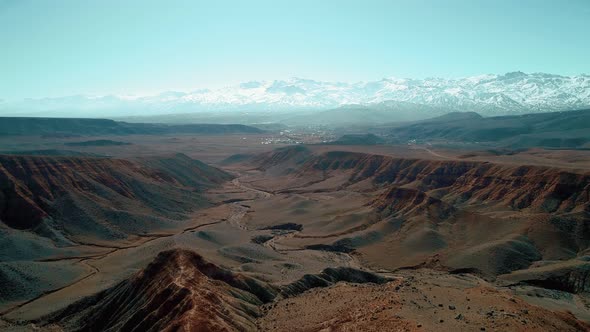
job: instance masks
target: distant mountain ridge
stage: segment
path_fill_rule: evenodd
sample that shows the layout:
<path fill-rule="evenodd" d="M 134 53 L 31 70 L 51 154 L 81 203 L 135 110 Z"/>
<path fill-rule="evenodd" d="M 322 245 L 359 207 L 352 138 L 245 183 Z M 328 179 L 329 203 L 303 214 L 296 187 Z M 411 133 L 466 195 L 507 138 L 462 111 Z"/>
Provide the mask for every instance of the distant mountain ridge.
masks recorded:
<path fill-rule="evenodd" d="M 0 117 L 0 136 L 5 135 L 9 136 L 12 135 L 63 135 L 84 135 L 88 136 L 103 135 L 118 135 L 145 134 L 150 135 L 173 134 L 251 134 L 262 133 L 262 130 L 249 126 L 238 124 L 193 124 L 173 125 L 159 124 L 129 123 L 104 119 L 72 118 L 10 117 Z"/>
<path fill-rule="evenodd" d="M 474 111 L 484 115 L 502 115 L 518 113 L 557 111 L 588 108 L 590 104 L 590 75 L 566 76 L 542 73 L 513 72 L 502 75 L 489 74 L 455 79 L 436 78 L 414 79 L 387 78 L 377 81 L 352 83 L 326 82 L 298 78 L 270 81 L 253 81 L 217 89 L 203 89 L 190 92 L 167 91 L 154 96 L 132 98 L 109 95 L 100 97 L 74 96 L 59 98 L 29 99 L 16 102 L 0 101 L 0 114 L 9 115 L 65 116 L 75 111 L 75 116 L 97 116 L 98 112 L 103 116 L 152 115 L 190 112 L 235 110 L 246 111 L 310 110 L 325 110 L 348 105 L 371 105 L 386 102 L 408 103 L 424 106 L 419 111 L 428 112 L 429 107 L 451 111 Z"/>
<path fill-rule="evenodd" d="M 587 149 L 590 145 L 590 109 L 573 111 L 490 117 L 482 117 L 476 113 L 451 113 L 438 117 L 392 128 L 390 132 L 390 137 L 399 142 L 415 141 L 420 142 L 433 142 L 437 141 L 456 142 L 486 142 L 508 148 L 525 148 L 534 147 L 557 148 L 574 148 Z"/>

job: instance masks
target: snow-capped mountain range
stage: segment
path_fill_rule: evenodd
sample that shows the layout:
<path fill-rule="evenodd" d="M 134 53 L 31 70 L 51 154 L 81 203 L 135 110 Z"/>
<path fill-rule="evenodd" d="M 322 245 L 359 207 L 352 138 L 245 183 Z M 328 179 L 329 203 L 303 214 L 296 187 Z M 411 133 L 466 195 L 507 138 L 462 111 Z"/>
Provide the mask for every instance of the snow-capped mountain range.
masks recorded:
<path fill-rule="evenodd" d="M 46 115 L 61 116 L 74 113 L 79 116 L 115 116 L 165 114 L 207 111 L 257 111 L 308 110 L 324 110 L 352 104 L 370 105 L 386 102 L 403 102 L 453 111 L 475 111 L 485 115 L 500 115 L 518 113 L 555 111 L 590 108 L 590 75 L 564 76 L 541 73 L 528 74 L 520 72 L 513 72 L 502 75 L 484 75 L 455 79 L 434 78 L 416 79 L 387 78 L 377 81 L 352 83 L 326 82 L 296 78 L 273 81 L 253 81 L 217 89 L 205 89 L 189 92 L 165 92 L 152 96 L 136 97 L 114 96 L 74 96 L 58 98 L 28 99 L 16 102 L 0 102 L 0 115 Z"/>

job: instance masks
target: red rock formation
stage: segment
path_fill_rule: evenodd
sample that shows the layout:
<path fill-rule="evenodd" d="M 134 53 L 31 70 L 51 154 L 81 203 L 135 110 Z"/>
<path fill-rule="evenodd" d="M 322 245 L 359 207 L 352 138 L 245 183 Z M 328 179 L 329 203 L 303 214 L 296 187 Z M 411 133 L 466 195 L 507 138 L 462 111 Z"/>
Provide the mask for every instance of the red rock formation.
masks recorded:
<path fill-rule="evenodd" d="M 43 217 L 48 216 L 47 203 L 68 192 L 75 191 L 91 191 L 95 183 L 103 185 L 125 197 L 133 198 L 133 190 L 123 177 L 125 173 L 150 180 L 175 184 L 171 177 L 163 177 L 157 174 L 128 161 L 113 159 L 52 157 L 0 156 L 0 181 L 2 194 L 1 198 L 2 206 L 0 219 L 12 228 L 23 229 L 34 227 Z"/>
<path fill-rule="evenodd" d="M 423 192 L 441 188 L 446 200 L 456 203 L 484 203 L 501 204 L 517 209 L 529 208 L 536 211 L 555 212 L 590 211 L 590 172 L 582 174 L 548 167 L 503 165 L 484 162 L 450 161 L 439 161 L 396 158 L 385 156 L 346 152 L 328 152 L 318 156 L 311 157 L 298 169 L 298 176 L 304 176 L 310 172 L 322 171 L 326 172 L 343 171 L 352 172 L 348 182 L 352 183 L 371 178 L 376 185 L 394 185 L 398 186 L 409 185 Z"/>
<path fill-rule="evenodd" d="M 418 190 L 398 187 L 393 187 L 379 197 L 372 205 L 376 207 L 381 211 L 390 215 L 395 214 L 405 215 L 426 213 L 430 216 L 440 220 L 447 218 L 457 210 L 451 205 Z"/>
<path fill-rule="evenodd" d="M 66 330 L 103 331 L 243 331 L 255 329 L 254 321 L 260 314 L 258 306 L 274 297 L 276 293 L 274 289 L 253 279 L 227 271 L 205 260 L 194 252 L 183 250 L 173 250 L 160 253 L 146 268 L 127 280 L 92 297 L 86 298 L 57 313 L 48 319 L 48 323 L 59 321 Z"/>
<path fill-rule="evenodd" d="M 13 156 L 1 155 L 0 160 L 0 221 L 12 228 L 23 230 L 34 230 L 48 218 L 56 220 L 61 227 L 73 235 L 89 235 L 81 233 L 88 232 L 101 238 L 122 237 L 129 233 L 145 231 L 167 222 L 165 219 L 180 219 L 183 213 L 207 204 L 197 191 L 230 179 L 228 174 L 182 155 L 178 155 L 168 158 L 133 161 L 105 158 L 34 156 Z M 139 229 L 127 229 L 134 226 Z"/>

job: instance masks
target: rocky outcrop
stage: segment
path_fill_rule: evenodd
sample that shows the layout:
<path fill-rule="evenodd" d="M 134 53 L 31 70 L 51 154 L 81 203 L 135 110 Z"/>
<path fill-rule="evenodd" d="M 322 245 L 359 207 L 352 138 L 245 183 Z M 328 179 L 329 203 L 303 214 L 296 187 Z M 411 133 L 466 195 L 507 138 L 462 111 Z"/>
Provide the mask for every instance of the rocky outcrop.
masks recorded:
<path fill-rule="evenodd" d="M 556 262 L 549 264 L 520 271 L 516 271 L 506 275 L 501 276 L 502 279 L 524 283 L 550 289 L 554 289 L 574 293 L 585 293 L 590 291 L 590 262 L 582 259 L 575 259 L 570 261 L 560 262 Z"/>
<path fill-rule="evenodd" d="M 282 287 L 279 293 L 284 297 L 289 297 L 298 295 L 310 289 L 320 287 L 327 287 L 341 281 L 353 283 L 369 283 L 382 284 L 391 280 L 373 273 L 348 267 L 339 267 L 337 268 L 327 268 L 317 275 L 307 274 L 297 281 Z"/>
<path fill-rule="evenodd" d="M 71 331 L 246 331 L 255 329 L 255 320 L 260 314 L 258 306 L 274 298 L 276 291 L 271 287 L 254 279 L 233 273 L 209 262 L 194 252 L 183 250 L 173 250 L 160 253 L 146 268 L 135 275 L 111 288 L 77 302 L 47 318 L 41 324 L 46 325 L 57 322 L 66 330 Z"/>

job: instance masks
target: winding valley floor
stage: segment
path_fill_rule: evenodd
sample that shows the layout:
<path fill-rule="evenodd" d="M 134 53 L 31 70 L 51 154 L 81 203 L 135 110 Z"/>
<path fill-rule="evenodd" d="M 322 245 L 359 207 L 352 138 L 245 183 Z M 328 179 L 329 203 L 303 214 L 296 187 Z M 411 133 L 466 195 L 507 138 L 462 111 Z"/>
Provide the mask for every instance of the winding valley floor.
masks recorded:
<path fill-rule="evenodd" d="M 227 176 L 215 173 L 216 179 L 201 192 L 205 203 L 197 209 L 190 208 L 179 218 L 163 206 L 155 212 L 146 212 L 140 204 L 132 211 L 141 215 L 162 214 L 155 228 L 140 226 L 120 241 L 100 233 L 68 238 L 73 243 L 57 245 L 56 252 L 12 263 L 23 264 L 61 267 L 46 274 L 71 273 L 70 277 L 43 289 L 32 289 L 23 296 L 1 302 L 0 329 L 13 330 L 53 329 L 57 330 L 112 329 L 174 328 L 222 330 L 333 331 L 370 330 L 430 331 L 444 329 L 467 330 L 577 331 L 589 329 L 590 310 L 587 256 L 590 173 L 550 167 L 458 160 L 455 156 L 423 148 L 432 158 L 406 158 L 321 148 L 289 147 L 253 155 L 237 163 L 225 163 L 222 167 Z M 123 162 L 126 176 L 139 170 L 150 186 L 158 184 L 158 193 L 167 193 L 168 184 L 183 189 L 172 200 L 187 200 L 196 180 L 178 175 L 179 164 L 214 177 L 212 171 L 178 156 L 172 159 L 143 161 L 146 166 L 176 175 L 170 178 Z M 43 201 L 28 194 L 33 185 L 26 181 L 13 180 L 23 188 L 18 195 L 45 212 Z M 129 195 L 127 189 L 118 191 L 129 197 L 142 196 L 148 204 L 155 198 L 137 190 Z M 121 189 L 133 181 L 117 177 Z M 102 200 L 111 197 L 102 190 L 94 193 Z M 88 325 L 102 316 L 105 326 Z M 116 322 L 107 320 L 115 310 L 119 315 Z M 87 185 L 71 184 L 77 190 Z"/>

